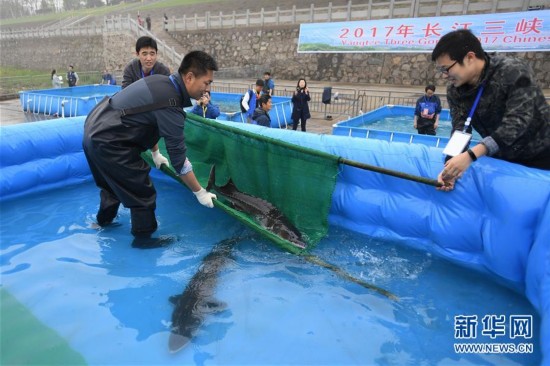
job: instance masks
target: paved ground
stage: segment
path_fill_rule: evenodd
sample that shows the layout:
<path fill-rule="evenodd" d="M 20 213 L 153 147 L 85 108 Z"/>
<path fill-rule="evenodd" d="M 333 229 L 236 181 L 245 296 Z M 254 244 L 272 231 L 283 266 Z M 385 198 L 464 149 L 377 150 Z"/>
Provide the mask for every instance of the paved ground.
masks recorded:
<path fill-rule="evenodd" d="M 8 100 L 0 101 L 0 126 L 13 125 L 13 124 L 33 122 L 41 120 L 50 119 L 54 117 L 39 114 L 27 113 L 23 112 L 19 98 Z"/>

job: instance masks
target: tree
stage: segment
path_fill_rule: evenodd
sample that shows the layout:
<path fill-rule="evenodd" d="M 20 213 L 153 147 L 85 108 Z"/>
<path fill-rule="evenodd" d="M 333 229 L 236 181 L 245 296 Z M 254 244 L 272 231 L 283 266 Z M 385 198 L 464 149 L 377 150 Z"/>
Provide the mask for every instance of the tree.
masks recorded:
<path fill-rule="evenodd" d="M 23 5 L 21 1 L 15 0 L 0 0 L 0 7 L 2 10 L 0 13 L 0 19 L 5 19 L 23 17 L 31 14 L 30 10 Z"/>

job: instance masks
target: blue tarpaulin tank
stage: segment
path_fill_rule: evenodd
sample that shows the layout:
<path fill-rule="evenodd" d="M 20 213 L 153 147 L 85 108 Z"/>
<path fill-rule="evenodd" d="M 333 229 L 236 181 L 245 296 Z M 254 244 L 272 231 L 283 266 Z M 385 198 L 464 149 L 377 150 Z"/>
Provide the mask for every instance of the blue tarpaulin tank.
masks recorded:
<path fill-rule="evenodd" d="M 292 121 L 291 117 L 292 111 L 292 103 L 290 97 L 274 96 L 272 98 L 272 107 L 269 113 L 271 120 L 270 128 L 285 128 L 292 125 Z M 229 93 L 212 92 L 212 104 L 220 104 L 222 103 L 226 105 L 229 103 L 236 108 L 232 111 L 222 112 L 216 120 L 221 120 L 244 123 L 247 123 L 247 117 L 240 111 L 239 106 L 241 94 Z"/>
<path fill-rule="evenodd" d="M 106 95 L 110 96 L 121 90 L 121 87 L 116 85 L 87 85 L 85 86 L 80 86 L 39 90 L 23 91 L 19 92 L 22 109 L 26 112 L 64 117 L 86 116 L 96 104 Z"/>

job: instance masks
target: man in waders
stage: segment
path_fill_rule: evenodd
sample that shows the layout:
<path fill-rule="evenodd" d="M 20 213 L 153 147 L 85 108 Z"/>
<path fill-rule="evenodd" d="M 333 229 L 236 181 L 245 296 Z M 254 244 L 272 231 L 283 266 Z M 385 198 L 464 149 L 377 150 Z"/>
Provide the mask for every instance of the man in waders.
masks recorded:
<path fill-rule="evenodd" d="M 154 146 L 163 137 L 173 167 L 180 178 L 193 192 L 202 205 L 213 207 L 213 200 L 216 196 L 206 191 L 197 180 L 194 174 L 191 163 L 186 156 L 186 147 L 184 141 L 184 123 L 186 115 L 183 109 L 192 105 L 191 98 L 199 98 L 209 89 L 213 79 L 213 72 L 218 70 L 216 62 L 210 55 L 201 51 L 192 51 L 185 56 L 177 72 L 169 76 L 157 74 L 136 81 L 110 98 L 106 96 L 90 113 L 85 121 L 83 144 L 84 152 L 96 184 L 100 189 L 100 205 L 96 218 L 100 226 L 110 225 L 115 218 L 121 203 L 131 211 L 131 231 L 135 238 L 132 245 L 141 248 L 151 248 L 167 244 L 160 238 L 150 238 L 157 228 L 155 213 L 156 205 L 156 192 L 149 175 L 150 167 L 142 158 L 140 154 Z"/>

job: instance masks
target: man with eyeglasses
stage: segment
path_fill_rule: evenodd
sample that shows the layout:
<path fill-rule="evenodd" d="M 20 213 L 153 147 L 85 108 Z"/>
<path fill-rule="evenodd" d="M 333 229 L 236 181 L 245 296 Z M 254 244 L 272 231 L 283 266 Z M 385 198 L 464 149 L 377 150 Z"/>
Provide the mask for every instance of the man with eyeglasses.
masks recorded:
<path fill-rule="evenodd" d="M 539 169 L 550 170 L 550 107 L 541 89 L 537 84 L 532 70 L 526 62 L 516 58 L 485 54 L 478 38 L 469 30 L 457 30 L 444 35 L 437 44 L 432 53 L 432 59 L 436 64 L 436 68 L 449 83 L 446 91 L 451 114 L 453 131 L 471 133 L 472 126 L 482 137 L 481 143 L 448 159 L 437 180 L 445 184 L 440 190 L 449 191 L 453 189 L 456 181 L 468 168 L 472 162 L 485 155 Z M 471 124 L 467 124 L 467 117 L 471 117 Z"/>

